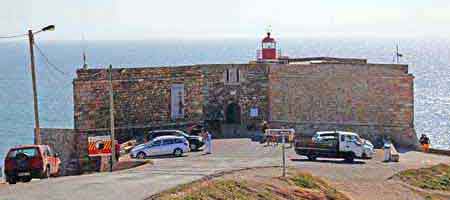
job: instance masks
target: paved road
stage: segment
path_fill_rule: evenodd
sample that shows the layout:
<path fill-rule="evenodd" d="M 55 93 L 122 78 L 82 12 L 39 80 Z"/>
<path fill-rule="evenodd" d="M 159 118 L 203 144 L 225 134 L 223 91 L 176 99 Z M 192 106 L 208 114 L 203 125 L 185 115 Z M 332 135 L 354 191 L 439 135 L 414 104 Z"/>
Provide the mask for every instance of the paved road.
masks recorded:
<path fill-rule="evenodd" d="M 48 200 L 59 199 L 109 199 L 142 199 L 151 195 L 170 188 L 180 184 L 187 183 L 218 172 L 249 167 L 274 165 L 280 163 L 280 149 L 270 147 L 266 148 L 259 144 L 245 140 L 215 140 L 213 144 L 213 154 L 204 156 L 202 152 L 188 153 L 185 157 L 179 158 L 168 158 L 154 159 L 154 165 L 143 166 L 138 168 L 120 172 L 108 173 L 102 173 L 82 176 L 53 178 L 46 180 L 34 180 L 30 183 L 19 183 L 15 185 L 0 186 L 0 200 L 31 199 L 44 199 Z"/>
<path fill-rule="evenodd" d="M 13 185 L 0 185 L 0 199 L 14 200 L 19 199 L 69 199 L 131 199 L 143 199 L 151 195 L 173 187 L 177 185 L 193 181 L 214 173 L 250 167 L 279 165 L 281 160 L 281 149 L 274 147 L 265 147 L 257 143 L 246 140 L 214 140 L 213 154 L 204 156 L 202 152 L 190 153 L 181 158 L 166 158 L 154 159 L 154 165 L 149 165 L 121 172 L 103 173 L 72 177 L 63 177 L 44 180 L 34 180 L 30 183 Z M 380 152 L 375 159 L 351 164 L 344 163 L 340 160 L 322 159 L 317 162 L 310 162 L 296 155 L 292 150 L 288 150 L 288 164 L 292 167 L 296 167 L 327 179 L 331 181 L 338 189 L 342 190 L 355 199 L 380 199 L 380 195 L 384 195 L 385 199 L 406 199 L 396 197 L 417 197 L 410 191 L 402 188 L 393 182 L 385 181 L 397 171 L 409 168 L 415 168 L 432 165 L 441 162 L 450 163 L 450 157 L 423 154 L 416 152 L 409 152 L 401 155 L 401 163 L 381 163 L 382 157 Z M 389 187 L 384 187 L 386 183 Z"/>

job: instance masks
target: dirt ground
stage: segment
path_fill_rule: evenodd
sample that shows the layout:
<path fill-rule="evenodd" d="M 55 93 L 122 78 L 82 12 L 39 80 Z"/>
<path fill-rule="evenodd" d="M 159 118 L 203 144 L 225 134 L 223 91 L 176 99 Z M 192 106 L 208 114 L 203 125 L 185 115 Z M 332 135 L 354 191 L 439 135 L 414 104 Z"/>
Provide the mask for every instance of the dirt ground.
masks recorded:
<path fill-rule="evenodd" d="M 327 183 L 319 178 L 304 173 L 294 168 L 289 170 L 285 177 L 280 177 L 280 167 L 267 167 L 263 168 L 255 168 L 237 171 L 220 176 L 180 186 L 149 198 L 149 199 L 164 200 L 199 199 L 223 199 L 226 194 L 227 199 L 239 199 L 254 200 L 258 199 L 267 200 L 272 200 L 276 199 L 281 200 L 295 199 L 316 200 L 350 200 L 346 196 L 333 188 Z"/>

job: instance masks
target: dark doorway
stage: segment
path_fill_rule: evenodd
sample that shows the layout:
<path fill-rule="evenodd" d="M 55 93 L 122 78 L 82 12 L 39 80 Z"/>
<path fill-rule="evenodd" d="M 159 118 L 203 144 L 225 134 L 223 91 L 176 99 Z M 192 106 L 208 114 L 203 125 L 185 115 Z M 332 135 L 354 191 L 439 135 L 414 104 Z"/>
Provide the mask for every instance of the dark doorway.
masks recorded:
<path fill-rule="evenodd" d="M 226 123 L 231 124 L 240 124 L 241 120 L 241 115 L 240 106 L 236 103 L 231 103 L 227 106 L 225 114 L 226 116 Z"/>

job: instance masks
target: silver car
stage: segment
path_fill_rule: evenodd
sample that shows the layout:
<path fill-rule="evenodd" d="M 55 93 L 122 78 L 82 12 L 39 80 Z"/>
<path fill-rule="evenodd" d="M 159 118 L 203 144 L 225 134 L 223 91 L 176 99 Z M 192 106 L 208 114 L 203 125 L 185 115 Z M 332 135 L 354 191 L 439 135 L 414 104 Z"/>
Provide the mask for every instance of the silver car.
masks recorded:
<path fill-rule="evenodd" d="M 189 147 L 189 143 L 187 139 L 183 137 L 177 136 L 162 136 L 154 138 L 152 141 L 136 146 L 130 152 L 130 157 L 135 158 L 143 159 L 150 156 L 173 155 L 179 157 L 183 155 L 183 153 L 190 151 Z"/>

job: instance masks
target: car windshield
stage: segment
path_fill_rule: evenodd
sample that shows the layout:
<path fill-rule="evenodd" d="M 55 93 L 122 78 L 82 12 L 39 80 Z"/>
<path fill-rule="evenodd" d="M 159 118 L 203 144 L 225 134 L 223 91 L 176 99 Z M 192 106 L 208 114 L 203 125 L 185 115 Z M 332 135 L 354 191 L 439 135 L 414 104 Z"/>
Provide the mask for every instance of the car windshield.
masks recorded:
<path fill-rule="evenodd" d="M 33 157 L 37 155 L 38 153 L 37 148 L 31 147 L 33 148 L 26 148 L 18 149 L 14 149 L 9 152 L 7 157 L 10 158 L 15 158 L 18 153 L 22 153 L 28 156 L 29 157 Z"/>
<path fill-rule="evenodd" d="M 357 141 L 359 142 L 363 142 L 363 139 L 358 136 L 355 136 Z"/>
<path fill-rule="evenodd" d="M 177 135 L 185 137 L 189 137 L 189 135 L 183 132 L 177 132 L 176 131 Z"/>

